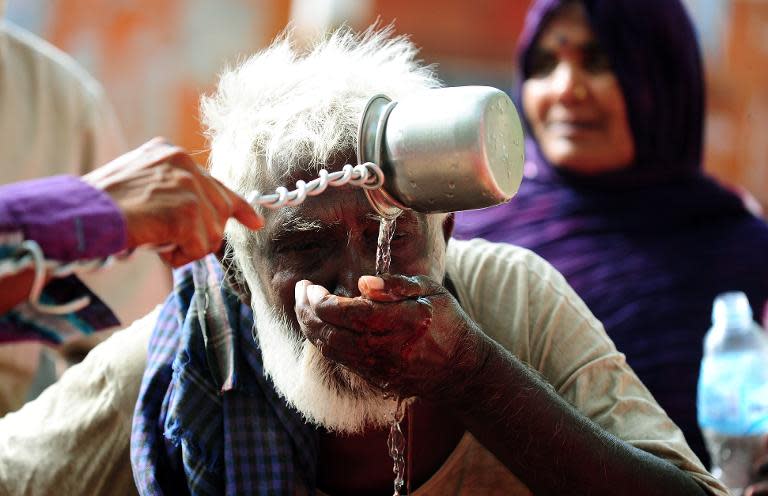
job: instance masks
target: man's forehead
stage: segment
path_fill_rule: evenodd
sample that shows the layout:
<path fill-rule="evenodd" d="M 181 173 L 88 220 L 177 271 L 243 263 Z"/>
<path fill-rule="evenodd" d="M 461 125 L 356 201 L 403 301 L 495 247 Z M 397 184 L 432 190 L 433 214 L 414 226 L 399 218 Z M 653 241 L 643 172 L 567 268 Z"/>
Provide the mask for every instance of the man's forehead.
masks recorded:
<path fill-rule="evenodd" d="M 283 233 L 320 231 L 340 227 L 346 230 L 357 228 L 365 228 L 373 224 L 378 224 L 380 219 L 368 202 L 361 188 L 348 185 L 337 188 L 330 188 L 317 197 L 308 197 L 301 205 L 294 207 L 287 207 L 271 212 L 266 216 L 268 237 L 277 238 Z M 426 216 L 417 214 L 412 211 L 406 211 L 396 220 L 400 226 L 414 225 L 426 222 Z"/>
<path fill-rule="evenodd" d="M 352 222 L 376 217 L 363 193 L 359 188 L 349 185 L 337 187 L 330 187 L 318 196 L 308 196 L 301 205 L 293 207 L 285 207 L 271 212 L 266 215 L 267 229 L 271 231 L 286 230 L 311 231 L 332 226 L 347 225 L 351 226 Z"/>

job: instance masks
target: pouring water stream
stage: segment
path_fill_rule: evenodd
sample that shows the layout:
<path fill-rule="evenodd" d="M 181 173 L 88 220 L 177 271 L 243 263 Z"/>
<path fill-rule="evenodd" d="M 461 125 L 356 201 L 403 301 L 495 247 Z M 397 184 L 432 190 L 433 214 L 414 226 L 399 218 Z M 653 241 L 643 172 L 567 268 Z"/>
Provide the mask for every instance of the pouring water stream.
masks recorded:
<path fill-rule="evenodd" d="M 400 496 L 400 492 L 405 483 L 405 457 L 406 441 L 400 426 L 407 408 L 402 398 L 398 397 L 389 432 L 387 443 L 389 454 L 393 461 L 393 472 L 395 477 L 393 482 L 394 490 L 393 496 Z M 376 276 L 389 273 L 391 262 L 391 243 L 396 227 L 396 218 L 387 218 L 381 217 L 377 244 L 376 263 Z M 409 421 L 409 430 L 411 424 Z"/>

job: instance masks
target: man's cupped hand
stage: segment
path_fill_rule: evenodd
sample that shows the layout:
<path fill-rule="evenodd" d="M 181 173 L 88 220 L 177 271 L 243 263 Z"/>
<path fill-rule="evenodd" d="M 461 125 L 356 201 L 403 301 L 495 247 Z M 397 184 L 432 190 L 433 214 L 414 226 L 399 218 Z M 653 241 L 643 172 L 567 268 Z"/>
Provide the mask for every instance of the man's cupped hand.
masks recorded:
<path fill-rule="evenodd" d="M 445 401 L 459 392 L 475 370 L 479 367 L 487 353 L 477 326 L 463 311 L 454 297 L 441 285 L 424 276 L 385 275 L 380 277 L 364 276 L 359 279 L 358 285 L 361 296 L 352 298 L 332 294 L 325 288 L 306 280 L 299 281 L 295 288 L 295 311 L 303 334 L 328 359 L 343 365 L 385 392 L 405 397 L 416 396 L 435 401 Z"/>

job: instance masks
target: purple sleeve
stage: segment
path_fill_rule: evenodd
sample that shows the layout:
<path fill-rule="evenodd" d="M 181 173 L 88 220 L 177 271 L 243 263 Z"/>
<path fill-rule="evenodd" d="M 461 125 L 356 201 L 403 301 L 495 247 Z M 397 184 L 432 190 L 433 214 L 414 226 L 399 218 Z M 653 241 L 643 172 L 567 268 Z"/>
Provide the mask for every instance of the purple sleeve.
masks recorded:
<path fill-rule="evenodd" d="M 0 233 L 22 232 L 24 238 L 36 241 L 41 247 L 46 258 L 66 262 L 81 259 L 102 258 L 125 249 L 127 242 L 126 223 L 120 211 L 107 194 L 92 187 L 74 176 L 61 175 L 42 179 L 20 182 L 0 187 Z"/>

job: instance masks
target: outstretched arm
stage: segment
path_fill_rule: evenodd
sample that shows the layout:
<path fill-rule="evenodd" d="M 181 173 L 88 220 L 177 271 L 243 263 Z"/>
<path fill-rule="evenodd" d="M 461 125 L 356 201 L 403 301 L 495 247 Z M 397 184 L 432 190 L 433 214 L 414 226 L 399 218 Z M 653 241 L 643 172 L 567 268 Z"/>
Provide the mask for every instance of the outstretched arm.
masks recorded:
<path fill-rule="evenodd" d="M 424 277 L 386 276 L 380 279 L 364 275 L 359 284 L 362 298 L 347 298 L 331 295 L 323 288 L 304 280 L 297 284 L 296 310 L 305 335 L 330 359 L 342 363 L 374 384 L 402 396 L 418 396 L 446 406 L 463 421 L 467 429 L 536 494 L 704 494 L 704 490 L 687 474 L 670 463 L 634 447 L 598 426 L 561 398 L 547 382 L 520 360 L 491 339 L 466 315 L 452 295 L 440 285 Z"/>
<path fill-rule="evenodd" d="M 222 242 L 225 223 L 231 216 L 253 230 L 262 227 L 264 221 L 245 201 L 197 166 L 187 153 L 161 139 L 155 139 L 78 179 L 72 176 L 60 176 L 0 187 L 0 232 L 7 238 L 34 240 L 39 244 L 46 258 L 64 262 L 102 257 L 146 244 L 155 246 L 170 245 L 174 249 L 160 254 L 170 265 L 176 267 L 202 257 L 218 249 Z M 30 269 L 12 276 L 0 277 L 0 316 L 26 299 L 31 291 L 34 271 Z"/>
<path fill-rule="evenodd" d="M 453 390 L 455 394 L 443 399 L 463 421 L 468 430 L 536 494 L 624 494 L 629 495 L 662 494 L 699 495 L 705 494 L 702 488 L 686 474 L 670 463 L 632 446 L 606 431 L 579 412 L 556 393 L 554 389 L 535 372 L 499 345 L 482 334 L 477 339 L 486 342 L 475 346 L 487 348 L 482 363 L 472 371 L 470 376 Z"/>

